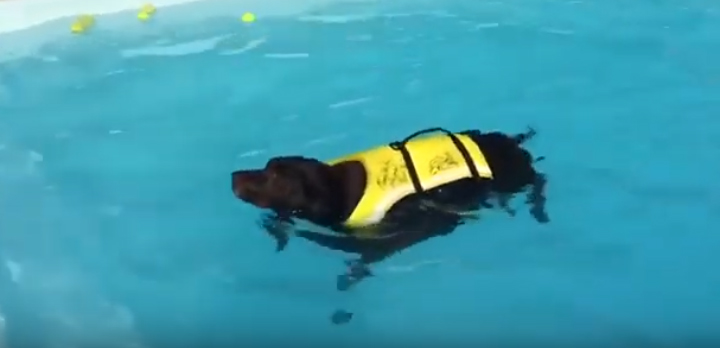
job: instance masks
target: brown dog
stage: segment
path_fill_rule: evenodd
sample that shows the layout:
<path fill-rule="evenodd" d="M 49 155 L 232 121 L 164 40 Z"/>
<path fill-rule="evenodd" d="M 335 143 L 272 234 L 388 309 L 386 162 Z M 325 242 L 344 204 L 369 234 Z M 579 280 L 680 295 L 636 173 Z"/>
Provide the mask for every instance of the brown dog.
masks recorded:
<path fill-rule="evenodd" d="M 474 130 L 454 134 L 439 128 L 416 133 L 403 141 L 391 144 L 375 156 L 384 162 L 382 168 L 352 157 L 329 163 L 310 158 L 296 156 L 271 158 L 263 169 L 237 171 L 232 173 L 232 189 L 236 197 L 260 208 L 268 209 L 273 213 L 264 218 L 263 227 L 276 239 L 278 252 L 286 246 L 293 219 L 305 220 L 329 229 L 336 234 L 326 234 L 304 230 L 294 230 L 294 235 L 331 249 L 360 255 L 360 261 L 350 264 L 352 271 L 340 280 L 346 285 L 337 285 L 343 289 L 370 274 L 365 265 L 380 261 L 397 252 L 434 236 L 447 235 L 473 216 L 470 212 L 493 207 L 487 201 L 496 197 L 500 207 L 509 213 L 516 215 L 507 203 L 514 194 L 528 190 L 527 202 L 533 217 L 542 224 L 550 221 L 544 209 L 546 177 L 534 169 L 535 159 L 521 145 L 536 134 L 533 130 L 513 136 L 498 132 L 484 133 Z M 384 188 L 396 186 L 398 182 L 405 185 L 394 199 L 375 200 L 366 211 L 370 211 L 383 202 L 391 202 L 384 211 L 364 214 L 371 223 L 349 224 L 347 220 L 356 214 L 357 209 L 372 192 L 372 185 Z M 413 138 L 419 134 L 440 131 L 446 133 L 427 146 L 417 145 L 414 153 L 410 153 Z M 428 177 L 454 166 L 454 173 L 459 173 L 455 180 L 444 182 L 433 179 L 423 184 L 419 178 L 423 175 Z M 416 158 L 424 159 L 424 152 L 436 152 L 447 157 L 437 156 L 428 161 L 430 167 L 424 172 Z M 388 169 L 387 163 L 399 157 L 405 165 Z M 451 154 L 458 154 L 457 158 L 465 158 L 465 166 L 458 160 L 452 161 Z M 473 162 L 483 162 L 486 166 L 473 165 Z"/>

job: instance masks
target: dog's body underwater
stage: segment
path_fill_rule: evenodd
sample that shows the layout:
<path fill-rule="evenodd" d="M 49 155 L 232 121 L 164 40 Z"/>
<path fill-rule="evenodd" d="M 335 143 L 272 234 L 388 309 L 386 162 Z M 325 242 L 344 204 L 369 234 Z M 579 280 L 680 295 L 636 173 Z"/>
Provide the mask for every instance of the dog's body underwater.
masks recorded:
<path fill-rule="evenodd" d="M 495 198 L 501 208 L 514 216 L 515 212 L 507 203 L 514 194 L 526 191 L 531 214 L 540 224 L 550 221 L 545 211 L 545 176 L 534 169 L 534 157 L 521 145 L 536 134 L 533 130 L 512 136 L 498 132 L 485 133 L 475 130 L 453 133 L 438 128 L 417 132 L 404 140 L 325 163 L 315 159 L 297 156 L 271 158 L 263 169 L 237 171 L 232 173 L 232 190 L 242 201 L 273 211 L 263 219 L 263 226 L 278 242 L 278 250 L 284 249 L 294 219 L 306 220 L 328 229 L 333 233 L 320 233 L 296 228 L 292 234 L 331 249 L 360 255 L 359 263 L 364 265 L 380 261 L 397 252 L 432 237 L 450 234 L 458 226 L 475 217 L 474 213 L 483 208 L 491 208 L 490 200 Z M 368 270 L 359 270 L 360 275 L 369 275 Z M 422 137 L 418 136 L 433 132 L 440 133 Z"/>

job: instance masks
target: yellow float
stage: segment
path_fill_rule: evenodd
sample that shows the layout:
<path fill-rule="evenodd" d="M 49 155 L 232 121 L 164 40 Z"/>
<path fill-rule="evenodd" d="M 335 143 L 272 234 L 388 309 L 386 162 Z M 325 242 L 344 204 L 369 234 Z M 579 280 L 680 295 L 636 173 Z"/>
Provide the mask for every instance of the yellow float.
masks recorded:
<path fill-rule="evenodd" d="M 70 29 L 72 33 L 76 34 L 80 34 L 85 32 L 93 26 L 95 22 L 94 16 L 90 15 L 79 15 L 76 19 L 72 24 Z"/>
<path fill-rule="evenodd" d="M 137 16 L 138 19 L 142 21 L 146 21 L 150 19 L 155 13 L 156 12 L 156 8 L 154 5 L 150 4 L 145 4 L 140 10 Z"/>
<path fill-rule="evenodd" d="M 251 23 L 255 21 L 256 19 L 255 15 L 253 13 L 249 12 L 245 12 L 240 18 L 242 22 L 247 23 Z"/>

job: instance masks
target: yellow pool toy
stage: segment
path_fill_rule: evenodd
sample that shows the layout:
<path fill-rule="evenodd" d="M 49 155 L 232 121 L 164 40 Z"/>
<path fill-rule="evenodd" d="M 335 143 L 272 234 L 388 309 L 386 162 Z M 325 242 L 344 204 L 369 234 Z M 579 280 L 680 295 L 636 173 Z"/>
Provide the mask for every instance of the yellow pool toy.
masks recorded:
<path fill-rule="evenodd" d="M 249 12 L 246 12 L 242 15 L 241 20 L 241 21 L 247 23 L 251 23 L 255 21 L 256 19 L 255 15 L 253 13 Z"/>
<path fill-rule="evenodd" d="M 137 16 L 138 19 L 142 21 L 146 21 L 152 17 L 155 13 L 156 12 L 156 8 L 154 5 L 150 4 L 145 4 L 140 10 Z"/>
<path fill-rule="evenodd" d="M 71 26 L 71 32 L 77 34 L 83 33 L 90 29 L 94 25 L 95 21 L 94 16 L 90 15 L 82 15 L 78 16 Z"/>

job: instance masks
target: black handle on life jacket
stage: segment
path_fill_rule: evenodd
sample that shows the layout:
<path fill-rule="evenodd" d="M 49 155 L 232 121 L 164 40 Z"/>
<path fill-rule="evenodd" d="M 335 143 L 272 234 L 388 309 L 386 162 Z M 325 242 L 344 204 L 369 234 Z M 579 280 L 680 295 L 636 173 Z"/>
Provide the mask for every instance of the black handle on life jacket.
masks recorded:
<path fill-rule="evenodd" d="M 395 150 L 400 151 L 409 173 L 413 186 L 416 192 L 420 193 L 424 192 L 418 175 L 410 154 L 406 146 L 409 141 L 420 135 L 436 132 L 441 132 L 450 137 L 454 145 L 458 148 L 470 171 L 472 178 L 477 179 L 480 177 L 478 172 L 467 149 L 457 136 L 453 133 L 441 127 L 436 127 L 418 131 L 412 134 L 401 141 L 392 142 L 388 145 Z"/>

